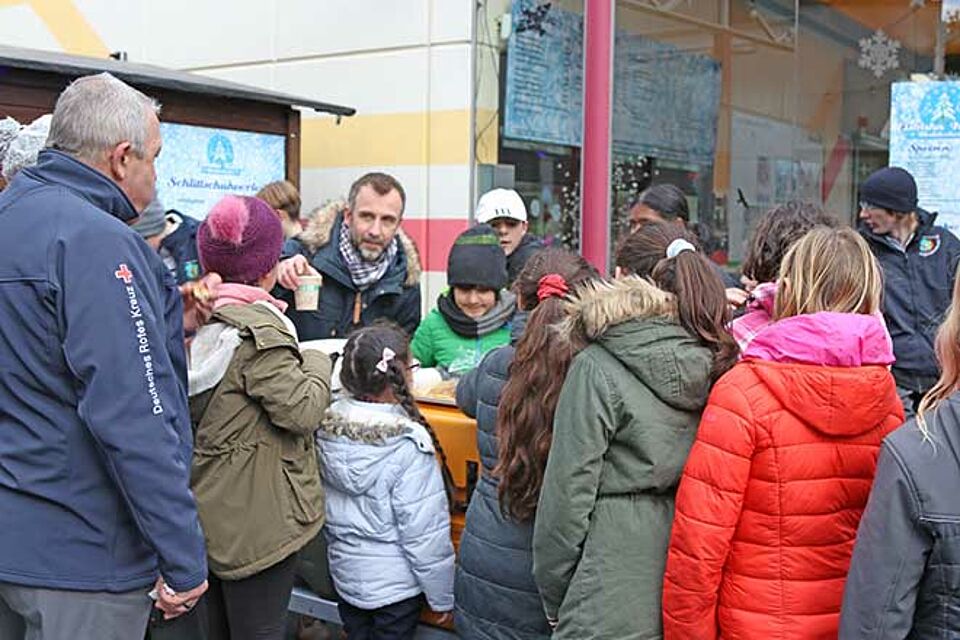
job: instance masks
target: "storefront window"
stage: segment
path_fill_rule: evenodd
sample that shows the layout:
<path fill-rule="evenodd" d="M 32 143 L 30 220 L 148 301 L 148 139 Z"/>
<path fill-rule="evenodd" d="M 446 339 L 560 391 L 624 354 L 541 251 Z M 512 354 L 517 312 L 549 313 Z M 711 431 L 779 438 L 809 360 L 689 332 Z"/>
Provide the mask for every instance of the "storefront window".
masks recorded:
<path fill-rule="evenodd" d="M 610 234 L 611 248 L 628 229 L 629 208 L 643 190 L 654 184 L 673 183 L 686 195 L 692 224 L 715 260 L 735 271 L 742 259 L 744 245 L 758 217 L 769 208 L 792 199 L 816 202 L 845 222 L 855 223 L 858 186 L 871 171 L 893 162 L 914 163 L 923 202 L 925 185 L 939 194 L 927 198 L 950 210 L 950 201 L 933 182 L 933 169 L 908 154 L 941 152 L 943 136 L 931 138 L 933 128 L 942 135 L 960 130 L 960 90 L 949 84 L 916 88 L 920 82 L 955 69 L 960 41 L 951 37 L 956 0 L 804 0 L 617 0 L 615 18 Z M 573 89 L 582 79 L 582 3 L 513 0 L 514 32 L 507 50 L 500 159 L 512 158 L 511 141 L 520 133 L 528 153 L 539 153 L 565 174 L 576 177 L 582 98 Z M 556 183 L 556 172 L 545 171 L 521 186 L 527 199 Z M 922 113 L 923 125 L 891 123 L 891 103 Z M 539 28 L 525 31 L 526 43 L 518 47 L 517 25 L 531 15 Z M 523 118 L 517 119 L 518 82 L 527 82 Z M 946 210 L 941 222 L 960 221 L 960 195 L 954 211 Z M 926 148 L 901 141 L 925 139 Z M 561 154 L 553 154 L 547 145 L 564 148 Z M 566 217 L 577 214 L 572 201 Z"/>

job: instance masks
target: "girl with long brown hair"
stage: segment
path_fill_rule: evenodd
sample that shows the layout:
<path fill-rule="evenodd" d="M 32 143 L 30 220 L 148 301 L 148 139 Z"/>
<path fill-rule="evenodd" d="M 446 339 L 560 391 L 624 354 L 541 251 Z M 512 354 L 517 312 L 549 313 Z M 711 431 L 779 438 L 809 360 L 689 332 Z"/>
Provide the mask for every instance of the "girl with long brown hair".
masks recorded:
<path fill-rule="evenodd" d="M 957 534 L 960 521 L 960 503 L 956 496 L 960 481 L 960 297 L 960 278 L 954 280 L 952 303 L 937 334 L 935 349 L 942 374 L 936 384 L 922 399 L 916 417 L 884 439 L 869 500 L 861 522 L 845 588 L 839 638 L 940 638 L 953 636 L 960 627 L 960 538 Z"/>
<path fill-rule="evenodd" d="M 714 268 L 700 252 L 693 237 L 677 225 L 649 222 L 630 235 L 618 250 L 616 263 L 622 278 L 582 289 L 570 306 L 565 339 L 586 345 L 571 362 L 556 408 L 553 437 L 536 514 L 533 547 L 535 576 L 547 615 L 555 625 L 554 640 L 593 638 L 656 638 L 662 633 L 660 612 L 662 576 L 673 513 L 673 496 L 712 382 L 736 361 L 736 345 L 724 328 L 730 317 L 724 287 Z"/>
<path fill-rule="evenodd" d="M 575 347 L 560 338 L 558 325 L 568 314 L 567 296 L 584 283 L 598 278 L 597 272 L 579 255 L 559 249 L 545 249 L 531 256 L 514 285 L 522 314 L 528 317 L 525 330 L 515 322 L 513 344 L 492 351 L 458 386 L 457 397 L 461 410 L 478 420 L 478 443 L 484 470 L 469 507 L 460 548 L 460 560 L 456 580 L 456 628 L 461 637 L 471 639 L 549 639 L 550 632 L 532 574 L 531 539 L 535 509 L 551 439 L 555 405 Z"/>

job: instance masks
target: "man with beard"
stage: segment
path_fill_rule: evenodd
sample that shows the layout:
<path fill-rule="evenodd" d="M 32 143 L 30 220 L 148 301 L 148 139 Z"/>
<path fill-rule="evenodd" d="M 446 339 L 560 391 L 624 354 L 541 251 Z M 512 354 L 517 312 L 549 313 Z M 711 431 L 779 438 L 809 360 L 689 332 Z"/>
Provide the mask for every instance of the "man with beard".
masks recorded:
<path fill-rule="evenodd" d="M 287 313 L 296 326 L 300 340 L 307 340 L 346 337 L 350 332 L 382 318 L 398 323 L 409 335 L 414 332 L 421 318 L 420 266 L 419 255 L 413 242 L 400 228 L 405 205 L 405 193 L 400 183 L 393 177 L 383 173 L 367 173 L 351 185 L 346 209 L 319 214 L 302 233 L 287 242 L 279 268 L 278 279 L 285 300 L 292 301 L 292 293 L 299 285 L 301 275 L 319 274 L 323 278 L 317 311 L 297 311 L 291 303 Z"/>

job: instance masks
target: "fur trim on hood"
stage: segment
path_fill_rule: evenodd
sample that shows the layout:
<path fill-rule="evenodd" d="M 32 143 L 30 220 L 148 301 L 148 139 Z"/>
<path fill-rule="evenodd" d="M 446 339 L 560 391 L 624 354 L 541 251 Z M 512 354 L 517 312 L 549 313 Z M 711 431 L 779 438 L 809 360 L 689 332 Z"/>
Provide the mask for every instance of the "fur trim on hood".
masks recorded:
<path fill-rule="evenodd" d="M 634 319 L 660 317 L 675 319 L 677 315 L 676 300 L 673 294 L 661 290 L 647 280 L 635 276 L 631 276 L 608 282 L 590 282 L 581 287 L 567 304 L 569 316 L 564 325 L 563 334 L 586 341 L 593 341 L 599 338 L 611 327 Z"/>
<path fill-rule="evenodd" d="M 337 200 L 326 204 L 310 213 L 308 226 L 296 237 L 311 254 L 330 242 L 336 220 L 346 210 L 346 202 L 342 200 Z M 415 286 L 419 283 L 422 273 L 422 268 L 419 251 L 412 238 L 400 229 L 397 236 L 401 249 L 405 252 L 407 263 L 407 276 L 403 286 L 410 287 Z"/>

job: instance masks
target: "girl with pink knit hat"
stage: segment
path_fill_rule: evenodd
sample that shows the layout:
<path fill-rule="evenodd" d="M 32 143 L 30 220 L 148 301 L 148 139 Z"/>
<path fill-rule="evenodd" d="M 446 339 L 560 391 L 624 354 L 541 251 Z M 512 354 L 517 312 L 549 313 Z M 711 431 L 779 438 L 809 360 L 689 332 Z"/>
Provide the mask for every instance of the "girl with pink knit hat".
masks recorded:
<path fill-rule="evenodd" d="M 269 294 L 275 283 L 283 236 L 282 224 L 271 207 L 258 198 L 227 196 L 215 205 L 199 229 L 197 237 L 200 261 L 205 271 L 219 273 L 223 279 L 210 321 L 198 331 L 190 348 L 189 393 L 195 440 L 191 482 L 207 544 L 210 588 L 203 601 L 209 617 L 209 638 L 283 638 L 287 603 L 293 586 L 297 552 L 316 536 L 323 524 L 324 502 L 313 436 L 329 403 L 331 362 L 321 351 L 300 351 L 296 330 L 284 314 L 285 304 Z"/>

